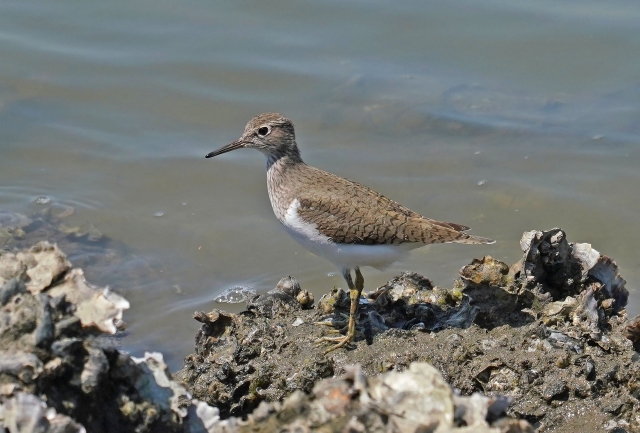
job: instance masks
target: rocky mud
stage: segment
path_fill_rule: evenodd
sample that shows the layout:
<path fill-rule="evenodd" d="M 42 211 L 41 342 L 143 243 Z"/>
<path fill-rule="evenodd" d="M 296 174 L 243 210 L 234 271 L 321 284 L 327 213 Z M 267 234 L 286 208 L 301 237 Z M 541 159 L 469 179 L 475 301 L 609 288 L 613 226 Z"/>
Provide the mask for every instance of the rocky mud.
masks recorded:
<path fill-rule="evenodd" d="M 195 339 L 195 352 L 185 358 L 183 368 L 172 377 L 157 352 L 138 359 L 118 350 L 115 340 L 128 301 L 108 289 L 92 286 L 57 246 L 44 242 L 28 248 L 14 241 L 47 224 L 0 212 L 0 240 L 7 251 L 0 251 L 0 432 L 265 432 L 269 431 L 412 432 L 610 432 L 640 431 L 638 378 L 640 374 L 640 321 L 626 318 L 627 290 L 614 261 L 585 244 L 571 244 L 561 229 L 526 232 L 521 241 L 523 259 L 510 267 L 486 255 L 461 269 L 459 281 L 451 288 L 437 287 L 420 274 L 404 273 L 361 299 L 357 340 L 348 348 L 325 354 L 327 347 L 314 341 L 332 332 L 344 332 L 349 302 L 347 293 L 337 287 L 317 301 L 291 277 L 283 278 L 273 291 L 248 298 L 246 310 L 236 315 L 218 310 L 193 314 L 202 325 Z"/>
<path fill-rule="evenodd" d="M 460 279 L 453 288 L 434 287 L 428 279 L 413 273 L 404 273 L 362 299 L 359 317 L 360 337 L 351 348 L 325 354 L 326 347 L 313 343 L 332 329 L 345 327 L 349 304 L 348 293 L 336 287 L 312 308 L 294 278 L 284 278 L 275 290 L 248 301 L 246 311 L 236 315 L 217 310 L 196 313 L 194 318 L 203 324 L 196 338 L 195 353 L 186 357 L 184 367 L 174 376 L 187 385 L 195 397 L 219 408 L 223 417 L 245 417 L 265 402 L 277 402 L 299 390 L 309 399 L 317 398 L 317 385 L 323 379 L 348 375 L 353 364 L 370 380 L 383 373 L 410 371 L 413 364 L 425 362 L 435 366 L 455 392 L 463 396 L 482 395 L 508 400 L 507 416 L 528 422 L 539 431 L 640 431 L 639 396 L 640 359 L 633 345 L 640 340 L 637 322 L 627 320 L 625 309 L 628 293 L 614 261 L 585 244 L 570 244 L 560 228 L 543 232 L 526 232 L 521 241 L 523 259 L 511 266 L 486 256 L 460 269 Z M 296 301 L 296 296 L 307 301 L 304 305 Z M 506 431 L 520 431 L 510 424 Z"/>

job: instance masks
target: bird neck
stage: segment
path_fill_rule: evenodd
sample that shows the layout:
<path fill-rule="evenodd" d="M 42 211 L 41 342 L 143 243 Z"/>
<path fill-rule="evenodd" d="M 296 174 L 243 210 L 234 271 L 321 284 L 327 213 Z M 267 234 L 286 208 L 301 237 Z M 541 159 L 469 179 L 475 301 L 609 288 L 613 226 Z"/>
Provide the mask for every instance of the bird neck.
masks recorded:
<path fill-rule="evenodd" d="M 298 174 L 305 169 L 305 165 L 302 161 L 298 152 L 294 153 L 279 154 L 273 153 L 267 155 L 267 187 L 268 193 L 273 210 L 277 218 L 284 223 L 287 210 L 293 200 L 295 192 L 295 179 Z"/>
<path fill-rule="evenodd" d="M 267 171 L 270 171 L 276 164 L 282 168 L 292 165 L 303 163 L 299 150 L 295 142 L 275 149 L 266 154 Z"/>

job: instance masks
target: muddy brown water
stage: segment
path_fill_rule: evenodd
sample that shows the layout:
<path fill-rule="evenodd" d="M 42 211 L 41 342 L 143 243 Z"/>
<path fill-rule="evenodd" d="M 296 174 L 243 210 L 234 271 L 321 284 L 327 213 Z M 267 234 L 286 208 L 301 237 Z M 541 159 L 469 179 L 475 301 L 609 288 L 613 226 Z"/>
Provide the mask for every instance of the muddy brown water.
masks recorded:
<path fill-rule="evenodd" d="M 629 314 L 640 311 L 636 288 L 640 279 L 639 226 L 640 143 L 640 4 L 635 2 L 537 1 L 517 5 L 507 1 L 371 3 L 317 2 L 219 3 L 203 2 L 50 2 L 29 0 L 0 2 L 0 209 L 29 214 L 43 209 L 35 199 L 46 196 L 54 204 L 75 209 L 63 222 L 68 226 L 92 224 L 117 244 L 127 273 L 139 275 L 128 285 L 117 268 L 85 269 L 97 284 L 111 284 L 133 303 L 125 317 L 129 327 L 122 345 L 137 356 L 150 349 L 164 351 L 174 371 L 192 348 L 197 323 L 190 318 L 193 311 L 214 308 L 213 297 L 236 284 L 262 291 L 272 288 L 283 275 L 291 274 L 318 297 L 343 281 L 331 264 L 308 253 L 287 237 L 273 216 L 266 194 L 264 160 L 258 152 L 240 151 L 207 161 L 203 155 L 238 137 L 249 117 L 264 111 L 279 111 L 295 120 L 302 156 L 311 164 L 365 184 L 427 216 L 471 225 L 472 233 L 497 239 L 493 246 L 441 245 L 423 248 L 385 272 L 365 269 L 367 289 L 375 288 L 404 269 L 420 272 L 440 285 L 451 285 L 460 267 L 485 253 L 511 264 L 521 257 L 517 242 L 524 230 L 562 227 L 573 241 L 592 243 L 596 249 L 616 259 L 631 291 Z"/>

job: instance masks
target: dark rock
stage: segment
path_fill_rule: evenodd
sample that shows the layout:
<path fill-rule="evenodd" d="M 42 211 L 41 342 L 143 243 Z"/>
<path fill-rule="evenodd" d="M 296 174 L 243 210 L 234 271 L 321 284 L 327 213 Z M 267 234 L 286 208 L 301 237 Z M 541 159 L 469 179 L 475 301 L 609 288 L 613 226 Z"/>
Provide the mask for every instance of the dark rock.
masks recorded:
<path fill-rule="evenodd" d="M 26 287 L 24 283 L 15 278 L 11 278 L 11 279 L 1 286 L 0 287 L 0 306 L 3 306 L 8 303 L 11 298 L 18 294 L 26 292 Z"/>
<path fill-rule="evenodd" d="M 34 336 L 36 346 L 43 347 L 49 346 L 53 340 L 54 336 L 54 326 L 52 316 L 52 310 L 49 301 L 49 296 L 41 292 L 39 295 L 41 307 L 40 316 Z"/>
<path fill-rule="evenodd" d="M 519 266 L 521 270 L 518 281 L 524 286 L 531 289 L 538 287 L 542 291 L 550 293 L 556 300 L 563 296 L 572 294 L 583 277 L 582 267 L 580 260 L 572 256 L 572 248 L 566 239 L 566 235 L 563 230 L 557 228 L 547 231 L 533 231 L 524 233 L 520 243 L 525 254 Z"/>
<path fill-rule="evenodd" d="M 296 298 L 286 293 L 277 290 L 273 290 L 263 295 L 258 295 L 247 302 L 247 310 L 254 312 L 266 317 L 271 317 L 276 314 L 283 315 L 291 311 L 296 311 L 301 309 L 301 305 Z"/>
<path fill-rule="evenodd" d="M 542 397 L 548 401 L 562 399 L 566 399 L 568 396 L 568 392 L 569 390 L 565 382 L 561 380 L 552 380 L 548 383 L 546 383 L 542 389 Z"/>
<path fill-rule="evenodd" d="M 300 293 L 301 289 L 300 285 L 294 277 L 288 276 L 287 277 L 283 277 L 272 291 L 279 292 L 289 295 L 291 297 L 296 298 L 299 293 Z"/>

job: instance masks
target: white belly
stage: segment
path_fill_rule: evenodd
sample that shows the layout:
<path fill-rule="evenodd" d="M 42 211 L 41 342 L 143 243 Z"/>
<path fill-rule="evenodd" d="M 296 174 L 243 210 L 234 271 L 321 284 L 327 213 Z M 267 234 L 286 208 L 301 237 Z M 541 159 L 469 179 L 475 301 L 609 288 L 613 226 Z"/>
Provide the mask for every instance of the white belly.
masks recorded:
<path fill-rule="evenodd" d="M 307 223 L 298 216 L 297 210 L 299 203 L 296 198 L 290 205 L 282 221 L 285 228 L 292 237 L 305 248 L 311 252 L 328 260 L 342 270 L 365 266 L 370 266 L 381 270 L 401 259 L 408 251 L 425 245 L 416 243 L 410 243 L 398 245 L 372 245 L 338 244 L 319 232 L 314 224 Z"/>
<path fill-rule="evenodd" d="M 368 245 L 338 244 L 331 242 L 322 243 L 312 240 L 285 226 L 288 233 L 299 243 L 305 248 L 311 252 L 328 260 L 341 269 L 352 269 L 356 267 L 369 266 L 382 270 L 404 257 L 408 251 L 424 245 L 418 244 L 388 245 Z"/>

